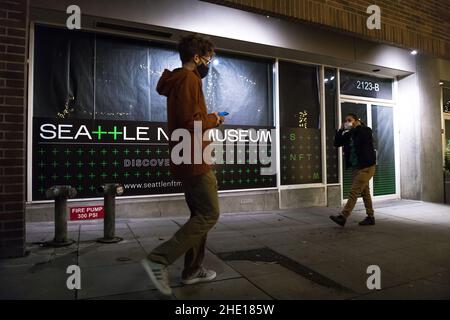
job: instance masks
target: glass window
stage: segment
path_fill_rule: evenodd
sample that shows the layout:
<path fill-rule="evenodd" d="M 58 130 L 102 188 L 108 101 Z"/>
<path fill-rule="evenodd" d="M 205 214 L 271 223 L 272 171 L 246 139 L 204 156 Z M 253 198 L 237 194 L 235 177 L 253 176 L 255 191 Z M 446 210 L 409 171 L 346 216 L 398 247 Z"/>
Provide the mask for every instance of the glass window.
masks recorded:
<path fill-rule="evenodd" d="M 373 189 L 374 196 L 389 195 L 396 193 L 395 153 L 394 140 L 393 113 L 393 108 L 391 107 L 372 105 L 372 125 L 374 140 L 374 144 L 377 154 L 377 167 L 373 182 Z"/>
<path fill-rule="evenodd" d="M 450 89 L 448 88 L 443 88 L 443 112 L 446 113 L 450 113 Z"/>
<path fill-rule="evenodd" d="M 36 31 L 35 60 L 35 116 L 44 117 L 54 117 L 66 109 L 66 118 L 91 118 L 107 120 L 116 120 L 166 122 L 166 98 L 158 94 L 155 89 L 158 81 L 164 69 L 172 70 L 181 66 L 177 50 L 172 46 L 150 44 L 146 41 L 94 34 L 37 26 Z M 209 112 L 220 111 L 228 111 L 227 125 L 236 125 L 273 126 L 272 93 L 272 61 L 222 53 L 218 53 L 213 60 L 209 74 L 203 81 L 205 97 Z M 94 108 L 94 77 L 95 79 L 95 111 Z"/>
<path fill-rule="evenodd" d="M 125 186 L 127 196 L 154 194 L 167 194 L 181 192 L 179 181 L 172 177 L 169 167 L 169 148 L 164 134 L 167 120 L 166 97 L 159 95 L 156 91 L 157 82 L 165 69 L 173 70 L 181 66 L 179 55 L 174 46 L 151 43 L 147 41 L 62 29 L 36 26 L 35 31 L 33 149 L 33 170 L 32 193 L 33 200 L 45 200 L 45 189 L 53 185 L 71 183 L 77 188 L 77 198 L 97 197 L 96 187 L 103 183 L 122 182 Z M 222 53 L 218 53 L 212 63 L 210 72 L 202 83 L 209 112 L 224 111 L 229 112 L 226 123 L 218 130 L 244 130 L 253 129 L 266 131 L 273 129 L 272 76 L 273 61 L 269 60 Z M 261 176 L 260 169 L 268 165 L 250 156 L 251 149 L 247 146 L 245 150 L 233 150 L 235 163 L 214 166 L 220 190 L 231 190 L 276 187 L 277 176 Z M 244 161 L 236 155 L 246 154 Z"/>
<path fill-rule="evenodd" d="M 150 86 L 150 101 L 151 105 L 150 116 L 150 121 L 157 122 L 167 122 L 166 97 L 159 95 L 155 88 L 162 74 L 165 69 L 172 70 L 178 68 L 181 64 L 178 52 L 173 47 L 165 46 L 154 46 L 149 48 Z"/>
<path fill-rule="evenodd" d="M 334 141 L 335 133 L 338 127 L 337 104 L 337 70 L 335 69 L 325 68 L 325 76 L 324 80 L 325 84 L 325 101 L 326 123 L 326 146 L 327 168 L 327 183 L 339 183 L 338 174 L 338 150 L 334 146 Z"/>
<path fill-rule="evenodd" d="M 272 62 L 265 60 L 230 55 L 218 53 L 212 61 L 209 74 L 204 80 L 204 90 L 207 107 L 209 112 L 222 111 L 230 112 L 227 117 L 227 125 L 234 125 L 273 126 L 272 94 L 271 82 Z"/>
<path fill-rule="evenodd" d="M 450 147 L 450 120 L 445 120 L 445 126 L 446 138 L 447 148 Z"/>
<path fill-rule="evenodd" d="M 313 66 L 309 66 L 286 62 L 279 62 L 279 69 L 280 120 L 281 145 L 280 147 L 281 153 L 281 184 L 288 185 L 314 183 L 322 183 L 321 138 L 320 111 L 319 76 L 319 67 Z"/>
<path fill-rule="evenodd" d="M 93 101 L 94 91 L 94 36 L 88 33 L 38 26 L 35 30 L 34 63 L 34 91 L 33 100 L 34 106 L 33 110 L 34 116 L 63 119 L 74 118 L 89 119 L 93 117 L 94 105 Z"/>
<path fill-rule="evenodd" d="M 149 64 L 149 51 L 146 43 L 138 41 L 121 38 L 113 38 L 105 36 L 96 36 L 96 66 L 95 81 L 96 85 L 95 92 L 95 119 L 122 120 L 133 120 L 150 121 L 150 82 L 148 66 Z"/>

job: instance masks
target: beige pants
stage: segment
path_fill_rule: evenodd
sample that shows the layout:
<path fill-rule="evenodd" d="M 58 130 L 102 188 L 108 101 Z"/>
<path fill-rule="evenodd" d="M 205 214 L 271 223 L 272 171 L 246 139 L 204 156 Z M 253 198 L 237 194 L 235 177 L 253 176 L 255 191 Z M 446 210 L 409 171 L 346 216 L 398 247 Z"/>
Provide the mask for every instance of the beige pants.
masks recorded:
<path fill-rule="evenodd" d="M 359 169 L 355 169 L 352 174 L 353 175 L 352 184 L 350 191 L 348 195 L 348 200 L 341 214 L 348 218 L 351 214 L 356 204 L 358 198 L 360 195 L 363 199 L 366 210 L 367 216 L 374 216 L 374 211 L 370 191 L 369 183 L 375 174 L 376 165 L 370 167 L 358 170 Z"/>
<path fill-rule="evenodd" d="M 166 265 L 170 265 L 182 255 L 185 254 L 185 262 L 182 276 L 185 278 L 190 276 L 196 272 L 201 266 L 204 258 L 205 250 L 205 245 L 208 231 L 215 225 L 219 217 L 219 207 L 217 189 L 217 181 L 213 171 L 208 172 L 182 181 L 184 191 L 186 200 L 191 213 L 190 219 L 175 233 L 171 239 L 163 243 L 152 251 L 148 257 L 150 260 L 161 263 Z"/>

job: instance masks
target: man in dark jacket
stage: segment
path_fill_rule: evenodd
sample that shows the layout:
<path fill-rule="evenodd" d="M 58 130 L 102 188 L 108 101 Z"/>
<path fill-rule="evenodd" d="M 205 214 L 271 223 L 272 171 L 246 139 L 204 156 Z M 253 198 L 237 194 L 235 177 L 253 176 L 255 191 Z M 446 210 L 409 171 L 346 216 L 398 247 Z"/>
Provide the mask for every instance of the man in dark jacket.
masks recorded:
<path fill-rule="evenodd" d="M 344 126 L 338 131 L 337 131 L 334 144 L 336 148 L 343 147 L 344 151 L 346 169 L 352 169 L 352 185 L 348 196 L 348 200 L 341 214 L 336 216 L 330 216 L 331 220 L 343 227 L 351 214 L 356 204 L 358 196 L 362 196 L 365 206 L 367 215 L 366 219 L 359 223 L 361 226 L 375 225 L 374 211 L 370 191 L 369 183 L 375 174 L 376 162 L 376 155 L 373 142 L 372 130 L 363 124 L 357 116 L 353 114 L 346 115 Z"/>
<path fill-rule="evenodd" d="M 165 69 L 157 85 L 158 93 L 167 97 L 167 110 L 169 134 L 178 129 L 188 130 L 191 136 L 191 161 L 187 163 L 175 164 L 171 156 L 171 170 L 175 178 L 181 180 L 187 204 L 191 213 L 190 219 L 174 234 L 172 238 L 152 250 L 146 259 L 141 262 L 153 283 L 160 292 L 166 295 L 171 295 L 167 267 L 173 263 L 185 253 L 184 269 L 182 273 L 182 283 L 186 285 L 213 280 L 216 276 L 216 272 L 203 267 L 207 234 L 216 223 L 219 217 L 219 207 L 217 189 L 217 180 L 208 163 L 202 158 L 200 162 L 195 162 L 195 147 L 196 143 L 204 149 L 210 142 L 204 141 L 201 135 L 195 134 L 194 124 L 201 124 L 202 132 L 216 127 L 224 122 L 224 118 L 215 113 L 208 114 L 203 93 L 201 79 L 207 75 L 210 62 L 214 54 L 213 45 L 208 39 L 195 35 L 190 35 L 182 38 L 179 44 L 179 51 L 183 67 L 170 71 Z M 169 145 L 172 152 L 175 143 L 171 141 Z"/>

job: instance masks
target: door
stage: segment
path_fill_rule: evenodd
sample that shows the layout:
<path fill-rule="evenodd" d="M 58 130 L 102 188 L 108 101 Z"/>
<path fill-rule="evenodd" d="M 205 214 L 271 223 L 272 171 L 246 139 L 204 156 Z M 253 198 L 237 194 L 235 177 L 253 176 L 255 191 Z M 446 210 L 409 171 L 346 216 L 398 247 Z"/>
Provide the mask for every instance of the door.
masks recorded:
<path fill-rule="evenodd" d="M 356 114 L 363 122 L 373 130 L 374 146 L 376 151 L 377 157 L 376 173 L 370 185 L 373 197 L 382 196 L 397 195 L 396 180 L 396 166 L 395 147 L 394 124 L 394 118 L 393 107 L 363 102 L 341 102 L 342 120 L 347 114 L 352 113 Z M 352 182 L 352 169 L 347 170 L 343 166 L 343 198 L 346 199 Z M 344 166 L 344 162 L 341 164 Z"/>
<path fill-rule="evenodd" d="M 373 196 L 379 196 L 392 195 L 396 194 L 396 176 L 395 153 L 394 132 L 393 111 L 392 107 L 376 105 L 371 105 L 372 121 L 372 127 L 374 139 L 374 145 L 377 152 L 377 161 L 376 172 L 373 181 Z"/>
<path fill-rule="evenodd" d="M 367 104 L 363 103 L 343 102 L 341 105 L 342 119 L 346 119 L 345 118 L 347 114 L 352 113 L 358 116 L 363 122 L 367 124 L 368 122 Z M 343 168 L 342 174 L 343 180 L 343 198 L 346 199 L 349 191 L 352 184 L 352 169 L 345 169 L 345 163 L 343 160 L 342 164 Z"/>

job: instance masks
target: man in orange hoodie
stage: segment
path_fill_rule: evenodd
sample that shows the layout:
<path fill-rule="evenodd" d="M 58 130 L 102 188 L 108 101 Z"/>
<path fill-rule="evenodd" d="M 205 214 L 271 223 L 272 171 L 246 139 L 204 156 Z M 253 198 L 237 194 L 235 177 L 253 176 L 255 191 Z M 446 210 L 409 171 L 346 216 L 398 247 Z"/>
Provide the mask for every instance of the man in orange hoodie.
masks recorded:
<path fill-rule="evenodd" d="M 201 151 L 207 146 L 208 142 L 202 140 L 202 134 L 196 134 L 194 128 L 201 124 L 202 132 L 217 127 L 225 120 L 216 113 L 208 114 L 202 89 L 202 78 L 206 77 L 214 51 L 213 45 L 209 40 L 194 34 L 182 38 L 178 46 L 182 67 L 171 71 L 165 70 L 160 79 L 157 86 L 158 93 L 167 97 L 167 110 L 169 137 L 176 129 L 184 129 L 190 131 L 191 141 L 191 159 L 190 163 L 175 164 L 171 156 L 171 170 L 174 176 L 181 180 L 187 204 L 191 213 L 190 219 L 174 235 L 171 239 L 154 249 L 141 263 L 158 290 L 165 295 L 171 295 L 167 267 L 177 260 L 181 256 L 185 253 L 185 262 L 181 281 L 185 284 L 191 284 L 213 280 L 216 276 L 216 271 L 205 269 L 202 265 L 204 256 L 207 233 L 216 223 L 219 217 L 219 208 L 217 190 L 217 180 L 209 165 L 203 160 L 203 152 L 201 152 L 201 162 L 194 161 L 195 143 L 202 146 Z M 169 144 L 171 151 L 175 144 L 172 140 Z"/>

